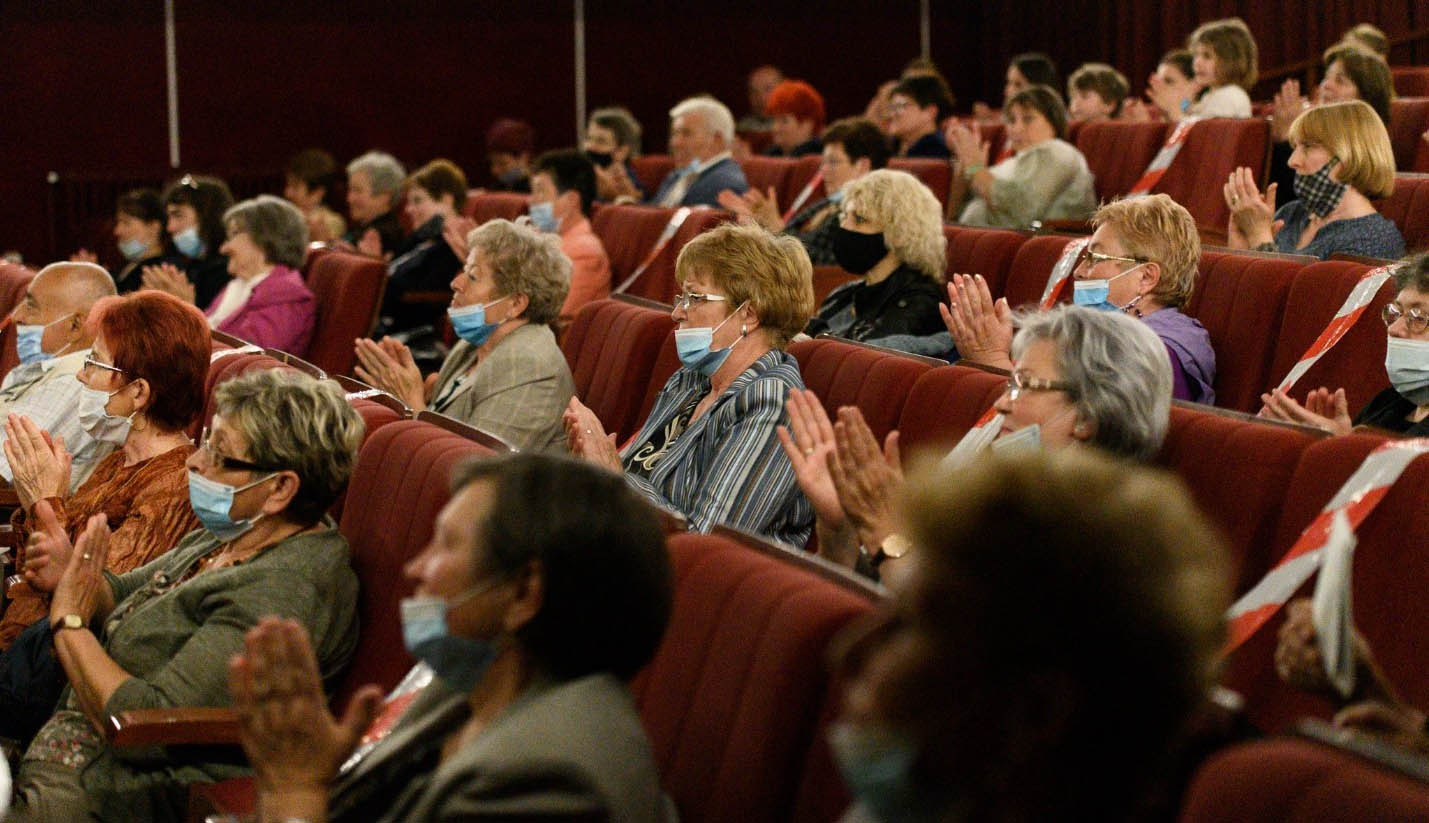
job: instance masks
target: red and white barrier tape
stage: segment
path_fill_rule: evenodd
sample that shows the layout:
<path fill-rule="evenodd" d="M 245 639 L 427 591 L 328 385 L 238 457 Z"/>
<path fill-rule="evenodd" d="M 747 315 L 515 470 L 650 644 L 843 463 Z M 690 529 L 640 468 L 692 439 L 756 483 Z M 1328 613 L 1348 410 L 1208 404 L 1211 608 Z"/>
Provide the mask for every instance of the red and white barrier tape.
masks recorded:
<path fill-rule="evenodd" d="M 1357 282 L 1344 303 L 1326 327 L 1277 387 L 1280 391 L 1287 391 L 1327 352 L 1337 344 L 1357 321 L 1383 285 L 1392 275 L 1391 266 L 1383 266 L 1369 271 Z"/>
<path fill-rule="evenodd" d="M 1182 120 L 1174 127 L 1161 148 L 1126 197 L 1137 197 L 1147 195 L 1164 174 L 1181 150 L 1192 128 L 1201 118 L 1190 117 Z"/>
<path fill-rule="evenodd" d="M 984 450 L 990 446 L 1000 433 L 1005 416 L 997 412 L 995 405 L 988 408 L 975 424 L 943 459 L 941 464 L 943 468 L 953 468 L 963 466 Z"/>
<path fill-rule="evenodd" d="M 622 293 L 629 289 L 641 276 L 661 253 L 673 238 L 680 227 L 692 211 L 692 207 L 682 206 L 674 212 L 649 253 L 630 275 L 614 289 L 614 293 Z"/>
<path fill-rule="evenodd" d="M 782 218 L 786 224 L 794 217 L 803 206 L 823 180 L 822 169 L 820 169 L 800 192 Z"/>
<path fill-rule="evenodd" d="M 1088 246 L 1090 238 L 1081 238 L 1068 243 L 1058 261 L 1053 267 L 1039 302 L 1039 307 L 1044 310 L 1049 309 L 1057 303 L 1084 249 Z"/>

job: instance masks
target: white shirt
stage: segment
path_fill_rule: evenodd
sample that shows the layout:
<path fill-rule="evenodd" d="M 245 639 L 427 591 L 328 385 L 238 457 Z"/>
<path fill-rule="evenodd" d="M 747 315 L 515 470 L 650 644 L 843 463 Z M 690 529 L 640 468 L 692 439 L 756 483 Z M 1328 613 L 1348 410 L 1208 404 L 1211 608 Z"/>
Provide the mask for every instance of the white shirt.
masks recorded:
<path fill-rule="evenodd" d="M 79 404 L 83 386 L 76 377 L 90 351 L 85 349 L 57 357 L 19 365 L 12 369 L 0 384 L 0 415 L 12 413 L 27 416 L 40 428 L 62 438 L 66 449 L 74 458 L 71 476 L 70 491 L 74 490 L 86 480 L 96 464 L 114 450 L 114 444 L 98 442 L 85 433 L 79 423 Z M 13 481 L 13 473 L 4 454 L 0 448 L 0 475 L 7 481 Z M 0 444 L 6 438 L 0 429 Z"/>
<path fill-rule="evenodd" d="M 208 317 L 210 328 L 216 328 L 244 306 L 248 301 L 257 285 L 269 276 L 272 272 L 272 268 L 258 276 L 247 280 L 237 277 L 232 278 L 221 293 L 219 300 L 212 313 Z"/>
<path fill-rule="evenodd" d="M 1243 119 L 1252 117 L 1252 108 L 1250 98 L 1244 89 L 1234 84 L 1228 84 L 1210 90 L 1188 108 L 1187 113 L 1191 116 L 1233 118 Z"/>

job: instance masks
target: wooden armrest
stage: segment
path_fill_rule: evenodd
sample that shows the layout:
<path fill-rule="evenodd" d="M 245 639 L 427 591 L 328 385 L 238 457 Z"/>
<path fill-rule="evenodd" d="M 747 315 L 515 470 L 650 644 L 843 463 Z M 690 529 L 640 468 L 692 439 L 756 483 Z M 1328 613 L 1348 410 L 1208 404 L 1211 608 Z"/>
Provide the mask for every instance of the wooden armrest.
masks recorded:
<path fill-rule="evenodd" d="M 230 708 L 206 708 L 187 707 L 183 708 L 142 709 L 122 712 L 109 718 L 109 742 L 116 746 L 239 744 L 239 725 L 236 711 Z"/>

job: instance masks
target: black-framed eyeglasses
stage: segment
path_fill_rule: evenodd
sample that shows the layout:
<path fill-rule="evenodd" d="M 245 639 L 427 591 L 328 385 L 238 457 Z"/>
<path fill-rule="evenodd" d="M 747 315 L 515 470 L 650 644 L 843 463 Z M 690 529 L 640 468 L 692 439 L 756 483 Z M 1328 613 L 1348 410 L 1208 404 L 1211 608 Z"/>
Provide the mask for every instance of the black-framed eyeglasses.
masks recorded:
<path fill-rule="evenodd" d="M 1014 402 L 1018 400 L 1021 394 L 1028 391 L 1063 391 L 1075 397 L 1075 388 L 1069 382 L 1036 378 L 1019 371 L 1014 371 L 1010 375 L 1006 385 L 1006 390 L 1009 400 Z"/>
<path fill-rule="evenodd" d="M 224 469 L 233 471 L 240 470 L 269 472 L 281 471 L 281 468 L 268 466 L 224 455 L 214 450 L 211 445 L 212 430 L 206 427 L 201 434 L 197 449 L 198 453 L 204 455 L 207 466 L 210 470 Z"/>
<path fill-rule="evenodd" d="M 1391 302 L 1385 305 L 1381 312 L 1381 318 L 1387 328 L 1399 320 L 1404 320 L 1406 330 L 1412 334 L 1420 334 L 1429 329 L 1429 317 L 1415 307 L 1406 312 L 1396 303 Z"/>

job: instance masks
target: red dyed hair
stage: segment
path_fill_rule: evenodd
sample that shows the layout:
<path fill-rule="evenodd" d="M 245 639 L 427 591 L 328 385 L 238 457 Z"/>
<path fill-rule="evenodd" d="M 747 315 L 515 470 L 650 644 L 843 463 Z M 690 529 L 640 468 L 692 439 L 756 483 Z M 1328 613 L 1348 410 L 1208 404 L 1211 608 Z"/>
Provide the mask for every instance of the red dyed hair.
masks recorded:
<path fill-rule="evenodd" d="M 175 431 L 186 429 L 201 413 L 211 348 L 210 328 L 205 316 L 195 307 L 169 294 L 156 291 L 143 291 L 131 294 L 103 298 L 93 305 L 86 322 L 87 330 L 96 337 L 102 336 L 110 349 L 116 368 L 121 369 L 129 380 L 145 379 L 151 387 L 151 403 L 144 413 L 151 422 L 163 429 Z"/>
<path fill-rule="evenodd" d="M 771 117 L 789 113 L 799 120 L 813 120 L 816 129 L 824 127 L 825 121 L 825 106 L 822 96 L 809 84 L 800 80 L 785 80 L 775 87 L 768 97 L 765 109 L 765 114 Z"/>

